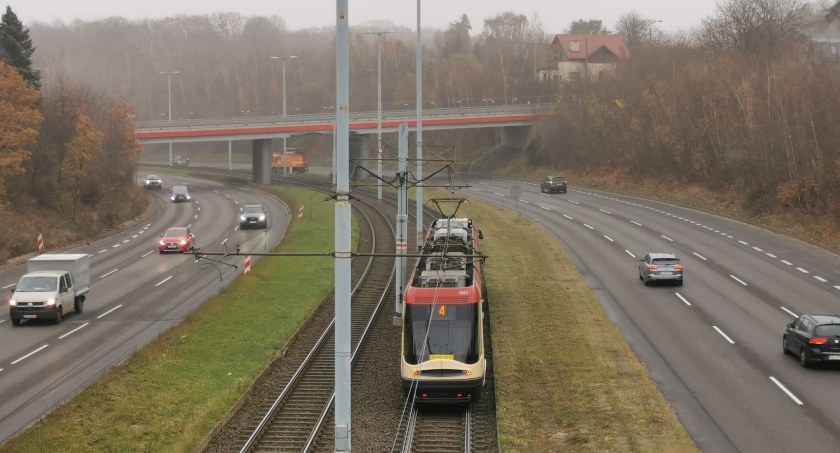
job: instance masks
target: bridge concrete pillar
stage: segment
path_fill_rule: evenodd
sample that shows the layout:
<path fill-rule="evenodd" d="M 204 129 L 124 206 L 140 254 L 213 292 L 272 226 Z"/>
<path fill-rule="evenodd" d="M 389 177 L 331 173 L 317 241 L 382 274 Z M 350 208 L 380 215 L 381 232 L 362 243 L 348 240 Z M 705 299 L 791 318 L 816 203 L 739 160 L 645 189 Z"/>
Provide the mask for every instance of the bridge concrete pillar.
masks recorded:
<path fill-rule="evenodd" d="M 252 160 L 253 182 L 257 184 L 271 184 L 272 159 L 271 139 L 254 139 L 252 142 Z"/>
<path fill-rule="evenodd" d="M 525 149 L 528 144 L 528 138 L 531 127 L 529 124 L 525 126 L 509 126 L 501 128 L 501 145 L 521 149 Z"/>
<path fill-rule="evenodd" d="M 357 159 L 357 164 L 365 168 L 370 171 L 376 172 L 376 163 L 372 160 L 368 160 L 371 156 L 371 141 L 375 142 L 375 137 L 371 134 L 351 134 L 351 159 Z M 365 179 L 369 178 L 369 173 L 362 171 L 357 171 L 355 177 L 359 179 Z"/>

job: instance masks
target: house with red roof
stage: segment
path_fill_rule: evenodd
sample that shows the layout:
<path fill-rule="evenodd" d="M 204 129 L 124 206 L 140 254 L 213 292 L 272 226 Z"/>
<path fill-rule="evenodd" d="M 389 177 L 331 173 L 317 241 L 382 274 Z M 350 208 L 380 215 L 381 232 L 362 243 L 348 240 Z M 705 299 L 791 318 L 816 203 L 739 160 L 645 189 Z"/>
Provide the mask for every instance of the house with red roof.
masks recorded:
<path fill-rule="evenodd" d="M 616 65 L 621 61 L 630 58 L 630 52 L 623 39 L 620 35 L 557 34 L 552 42 L 553 58 L 556 67 L 540 71 L 541 80 L 547 81 L 549 80 L 563 82 L 582 79 L 597 80 L 615 74 Z"/>

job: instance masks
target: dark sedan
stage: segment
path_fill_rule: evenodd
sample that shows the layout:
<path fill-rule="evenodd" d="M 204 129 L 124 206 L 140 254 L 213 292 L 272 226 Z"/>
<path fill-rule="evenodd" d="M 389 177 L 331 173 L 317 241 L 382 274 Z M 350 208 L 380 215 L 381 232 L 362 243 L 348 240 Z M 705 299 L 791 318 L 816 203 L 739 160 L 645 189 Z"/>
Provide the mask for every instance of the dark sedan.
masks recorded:
<path fill-rule="evenodd" d="M 567 193 L 567 182 L 565 176 L 550 176 L 541 181 L 540 189 L 542 193 Z"/>
<path fill-rule="evenodd" d="M 814 364 L 825 362 L 835 362 L 840 363 L 840 315 L 825 315 L 803 314 L 787 326 L 783 335 L 783 353 L 788 354 L 794 354 L 798 356 L 800 363 L 803 367 L 808 367 Z"/>
<path fill-rule="evenodd" d="M 267 228 L 268 220 L 268 216 L 263 206 L 258 204 L 244 206 L 239 218 L 240 222 L 240 229 L 251 227 L 260 228 Z"/>
<path fill-rule="evenodd" d="M 144 189 L 156 189 L 161 190 L 163 181 L 159 176 L 155 175 L 147 175 L 144 181 Z"/>

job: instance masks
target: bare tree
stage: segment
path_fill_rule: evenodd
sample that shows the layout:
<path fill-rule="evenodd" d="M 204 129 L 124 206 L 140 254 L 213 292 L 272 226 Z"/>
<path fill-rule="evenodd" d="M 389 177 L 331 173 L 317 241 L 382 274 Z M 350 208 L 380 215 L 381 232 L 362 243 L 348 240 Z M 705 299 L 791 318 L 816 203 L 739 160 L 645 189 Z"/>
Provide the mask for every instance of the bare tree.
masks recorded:
<path fill-rule="evenodd" d="M 626 44 L 629 48 L 637 48 L 647 42 L 653 41 L 654 37 L 659 35 L 659 32 L 654 28 L 654 24 L 660 21 L 641 16 L 637 11 L 631 11 L 621 15 L 616 24 L 616 32 L 623 37 Z"/>
<path fill-rule="evenodd" d="M 590 20 L 585 20 L 581 19 L 573 21 L 567 30 L 567 33 L 572 34 L 609 34 L 610 32 L 603 25 L 601 20 L 592 19 Z"/>
<path fill-rule="evenodd" d="M 797 44 L 805 38 L 803 30 L 807 23 L 808 13 L 808 6 L 799 0 L 729 0 L 724 3 L 718 4 L 715 16 L 703 21 L 700 36 L 701 44 L 713 51 L 734 50 L 754 56 L 765 55 L 775 55 L 785 47 Z"/>

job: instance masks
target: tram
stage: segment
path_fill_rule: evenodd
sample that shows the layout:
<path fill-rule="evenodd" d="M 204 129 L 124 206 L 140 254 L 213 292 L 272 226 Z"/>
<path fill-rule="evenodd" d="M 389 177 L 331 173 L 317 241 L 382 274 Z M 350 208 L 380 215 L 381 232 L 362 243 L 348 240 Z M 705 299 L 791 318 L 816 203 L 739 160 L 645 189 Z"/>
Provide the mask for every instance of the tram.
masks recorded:
<path fill-rule="evenodd" d="M 403 388 L 416 402 L 437 403 L 469 402 L 479 399 L 485 381 L 486 363 L 484 344 L 484 323 L 486 292 L 481 270 L 483 258 L 480 254 L 478 240 L 484 236 L 468 218 L 442 217 L 433 222 L 404 292 L 402 302 L 401 375 Z"/>

